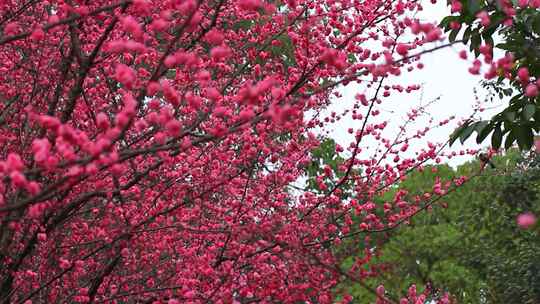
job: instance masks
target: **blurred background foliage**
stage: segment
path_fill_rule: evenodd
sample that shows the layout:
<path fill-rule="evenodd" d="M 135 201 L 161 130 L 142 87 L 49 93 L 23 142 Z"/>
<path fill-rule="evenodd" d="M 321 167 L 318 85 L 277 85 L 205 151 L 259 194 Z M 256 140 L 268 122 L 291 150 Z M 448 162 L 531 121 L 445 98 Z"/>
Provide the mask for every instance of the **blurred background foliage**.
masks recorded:
<path fill-rule="evenodd" d="M 503 155 L 494 157 L 495 169 L 484 169 L 480 175 L 469 180 L 456 191 L 449 194 L 426 212 L 421 212 L 412 219 L 409 225 L 403 225 L 389 232 L 369 234 L 371 250 L 377 252 L 365 270 L 373 276 L 364 280 L 365 285 L 350 281 L 343 284 L 335 291 L 341 294 L 351 294 L 354 298 L 353 303 L 372 303 L 376 300 L 373 290 L 382 283 L 389 297 L 395 299 L 405 296 L 410 286 L 416 284 L 419 294 L 425 292 L 428 301 L 439 298 L 447 291 L 456 303 L 540 303 L 540 230 L 538 226 L 525 230 L 516 225 L 516 216 L 524 212 L 540 213 L 540 156 L 533 152 L 520 152 L 515 148 Z M 435 176 L 447 181 L 460 176 L 470 176 L 479 171 L 480 162 L 475 160 L 454 168 L 445 165 L 427 166 L 423 170 L 415 172 L 384 195 L 376 200 L 377 205 L 391 200 L 398 189 L 406 189 L 409 193 L 407 199 L 413 199 L 412 195 L 421 194 L 432 189 Z M 327 138 L 320 147 L 313 152 L 313 160 L 308 169 L 307 187 L 319 192 L 316 176 L 323 174 L 323 168 L 328 165 L 338 177 L 344 176 L 338 169 L 345 159 L 336 154 L 336 144 Z M 341 268 L 349 269 L 366 248 L 363 239 L 367 235 L 358 235 L 355 240 L 346 240 L 336 246 L 336 250 L 350 254 Z M 345 200 L 354 196 L 350 184 L 346 184 L 342 195 Z"/>

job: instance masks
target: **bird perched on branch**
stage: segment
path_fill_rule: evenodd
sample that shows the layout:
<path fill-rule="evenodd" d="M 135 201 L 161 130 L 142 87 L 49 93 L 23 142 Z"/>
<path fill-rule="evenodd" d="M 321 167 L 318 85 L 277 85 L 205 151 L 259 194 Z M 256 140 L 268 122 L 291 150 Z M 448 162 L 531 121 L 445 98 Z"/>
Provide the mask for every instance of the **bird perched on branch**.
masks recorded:
<path fill-rule="evenodd" d="M 487 164 L 493 169 L 497 168 L 496 167 L 490 159 L 490 156 L 486 153 L 480 153 L 479 156 L 479 158 L 482 164 L 482 167 L 485 167 L 486 163 Z"/>

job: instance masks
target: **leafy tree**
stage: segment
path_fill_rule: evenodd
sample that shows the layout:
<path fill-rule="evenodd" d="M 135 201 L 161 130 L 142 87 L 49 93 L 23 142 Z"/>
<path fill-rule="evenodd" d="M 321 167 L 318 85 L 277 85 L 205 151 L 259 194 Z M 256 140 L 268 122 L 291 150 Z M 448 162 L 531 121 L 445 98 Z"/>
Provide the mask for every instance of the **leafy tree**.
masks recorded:
<path fill-rule="evenodd" d="M 381 255 L 371 262 L 381 270 L 381 276 L 367 281 L 367 287 L 352 283 L 347 284 L 344 288 L 356 298 L 376 300 L 369 291 L 383 282 L 388 293 L 405 294 L 412 285 L 419 286 L 418 293 L 426 294 L 426 299 L 438 299 L 447 292 L 459 303 L 537 303 L 540 299 L 540 291 L 537 283 L 540 278 L 539 264 L 540 254 L 540 229 L 523 230 L 516 225 L 516 217 L 526 211 L 538 214 L 540 210 L 540 155 L 526 156 L 514 151 L 506 155 L 495 158 L 496 170 L 487 169 L 479 176 L 469 181 L 432 208 L 428 213 L 420 214 L 411 219 L 410 224 L 392 231 L 381 244 Z M 481 165 L 475 161 L 463 165 L 455 170 L 445 165 L 426 167 L 423 172 L 413 174 L 401 184 L 399 188 L 421 193 L 432 186 L 434 176 L 449 179 L 464 175 L 472 175 Z"/>
<path fill-rule="evenodd" d="M 538 1 L 518 0 L 452 0 L 448 2 L 453 14 L 444 18 L 440 24 L 449 34 L 449 41 L 454 42 L 462 42 L 473 51 L 476 57 L 482 55 L 487 66 L 484 75 L 487 80 L 483 85 L 491 90 L 501 98 L 509 98 L 509 105 L 489 120 L 475 121 L 468 121 L 453 134 L 453 141 L 459 138 L 462 142 L 476 132 L 476 142 L 483 142 L 491 133 L 491 144 L 496 149 L 502 146 L 509 148 L 513 143 L 517 143 L 521 149 L 526 150 L 532 146 L 535 132 L 540 132 L 540 111 L 538 106 L 540 81 L 540 48 L 540 14 Z M 482 63 L 479 58 L 474 61 L 470 71 L 474 74 L 479 74 Z M 493 48 L 505 52 L 504 58 L 493 58 Z"/>

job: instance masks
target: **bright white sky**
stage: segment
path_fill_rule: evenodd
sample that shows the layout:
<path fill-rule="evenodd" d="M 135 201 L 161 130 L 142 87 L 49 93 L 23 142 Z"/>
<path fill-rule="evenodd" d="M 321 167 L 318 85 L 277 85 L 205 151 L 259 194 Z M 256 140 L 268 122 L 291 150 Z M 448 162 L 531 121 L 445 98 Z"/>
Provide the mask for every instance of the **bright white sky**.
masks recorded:
<path fill-rule="evenodd" d="M 410 109 L 420 104 L 425 104 L 434 99 L 440 97 L 439 101 L 430 107 L 430 113 L 436 120 L 454 115 L 459 118 L 465 118 L 471 115 L 475 101 L 473 89 L 477 88 L 481 96 L 485 94 L 479 86 L 480 76 L 473 76 L 467 71 L 472 62 L 463 60 L 458 57 L 458 52 L 463 49 L 464 45 L 455 45 L 424 56 L 421 61 L 425 64 L 424 70 L 415 70 L 410 73 L 405 72 L 397 83 L 408 84 L 419 84 L 423 86 L 422 90 L 412 94 L 394 94 L 383 102 L 381 114 L 377 121 L 383 121 L 379 118 L 390 117 L 390 123 L 394 123 L 394 128 L 389 131 L 397 130 L 395 123 L 400 123 Z M 349 127 L 358 128 L 359 122 L 349 119 L 345 119 L 332 126 L 329 135 L 343 146 L 348 146 L 352 140 L 352 136 L 346 132 Z M 448 14 L 448 9 L 445 1 L 439 0 L 436 5 L 424 0 L 424 11 L 417 16 L 426 21 L 437 21 Z M 350 104 L 358 90 L 352 85 L 348 85 L 340 90 L 343 96 L 336 101 L 329 111 L 342 112 L 346 104 Z M 445 142 L 457 125 L 458 118 L 450 124 L 429 133 L 425 138 L 433 142 Z M 482 148 L 475 143 L 475 134 L 462 146 L 458 141 L 452 146 L 452 150 Z M 487 118 L 501 110 L 500 105 L 494 109 L 482 113 L 483 118 Z M 464 162 L 471 158 L 462 157 L 452 159 L 449 163 L 454 166 Z M 419 127 L 424 128 L 426 121 L 416 124 L 415 131 Z M 485 149 L 488 145 L 482 144 Z M 490 106 L 497 106 L 497 104 L 491 104 Z"/>

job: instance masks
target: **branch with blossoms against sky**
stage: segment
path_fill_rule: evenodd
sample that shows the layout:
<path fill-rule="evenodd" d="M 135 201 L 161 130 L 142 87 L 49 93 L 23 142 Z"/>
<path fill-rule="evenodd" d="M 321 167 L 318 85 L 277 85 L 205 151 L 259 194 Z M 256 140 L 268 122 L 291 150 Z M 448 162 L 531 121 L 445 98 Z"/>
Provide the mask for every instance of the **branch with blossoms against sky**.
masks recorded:
<path fill-rule="evenodd" d="M 323 224 L 335 232 L 305 245 L 309 247 L 332 248 L 337 259 L 335 265 L 326 265 L 341 272 L 349 283 L 342 283 L 337 288 L 337 294 L 343 295 L 341 288 L 357 284 L 375 295 L 382 295 L 379 300 L 398 302 L 395 296 L 369 288 L 364 282 L 381 274 L 382 265 L 373 262 L 381 252 L 381 245 L 391 239 L 392 231 L 407 223 L 416 215 L 427 210 L 444 205 L 441 201 L 448 194 L 458 190 L 460 186 L 477 175 L 452 177 L 448 180 L 437 179 L 432 181 L 433 185 L 431 191 L 415 193 L 399 189 L 397 184 L 404 180 L 413 171 L 424 170 L 425 163 L 442 158 L 441 154 L 448 143 L 440 145 L 430 145 L 430 150 L 417 155 L 416 160 L 400 159 L 410 146 L 418 146 L 429 132 L 448 123 L 449 118 L 436 123 L 429 118 L 430 127 L 422 128 L 415 133 L 411 125 L 415 122 L 424 125 L 421 117 L 429 114 L 429 106 L 439 99 L 435 100 L 409 112 L 404 123 L 397 128 L 399 132 L 392 133 L 392 123 L 374 124 L 369 128 L 380 141 L 369 142 L 376 145 L 376 153 L 368 155 L 368 159 L 356 158 L 363 164 L 346 175 L 349 164 L 343 148 L 330 139 L 325 139 L 320 146 L 312 152 L 311 162 L 307 168 L 307 189 L 315 193 L 327 194 L 335 188 L 335 184 L 341 183 L 340 188 L 331 193 L 347 206 L 331 214 Z M 391 163 L 397 163 L 404 171 L 391 173 L 387 168 Z M 332 112 L 329 116 L 336 120 L 342 119 L 348 110 L 340 115 Z M 423 295 L 435 300 L 447 298 L 446 294 L 442 293 L 436 298 L 429 294 Z M 469 150 L 469 154 L 476 154 L 476 150 Z M 354 146 L 347 148 L 351 154 Z M 417 302 L 410 296 L 409 301 Z M 394 138 L 386 136 L 390 133 Z M 415 134 L 409 137 L 407 133 Z M 452 158 L 452 152 L 447 156 Z"/>
<path fill-rule="evenodd" d="M 418 90 L 417 85 L 387 85 L 383 82 L 415 69 L 422 54 L 441 48 L 442 30 L 412 17 L 421 7 L 417 1 L 294 1 L 230 0 L 32 1 L 4 0 L 0 2 L 0 177 L 0 303 L 79 302 L 129 302 L 159 301 L 203 303 L 292 302 L 305 301 L 331 303 L 342 273 L 329 265 L 339 265 L 340 256 L 329 247 L 307 245 L 352 231 L 348 220 L 331 225 L 330 219 L 347 218 L 351 206 L 338 196 L 344 185 L 354 185 L 354 190 L 374 195 L 382 182 L 403 177 L 422 162 L 436 158 L 437 145 L 431 145 L 414 157 L 397 158 L 392 165 L 377 161 L 382 155 L 361 148 L 369 137 L 388 145 L 381 131 L 387 124 L 376 120 L 380 105 L 390 94 Z M 303 175 L 312 150 L 321 143 L 313 133 L 317 125 L 330 126 L 328 122 L 306 114 L 322 111 L 333 102 L 332 95 L 338 84 L 358 82 L 358 96 L 349 112 L 359 126 L 352 126 L 355 137 L 350 146 L 351 156 L 344 164 L 346 175 L 330 182 L 334 187 L 324 194 L 308 190 L 293 196 L 288 187 Z M 368 229 L 382 229 L 407 216 L 377 215 L 373 211 Z M 405 153 L 390 147 L 386 155 Z M 366 179 L 354 172 L 366 172 Z"/>

